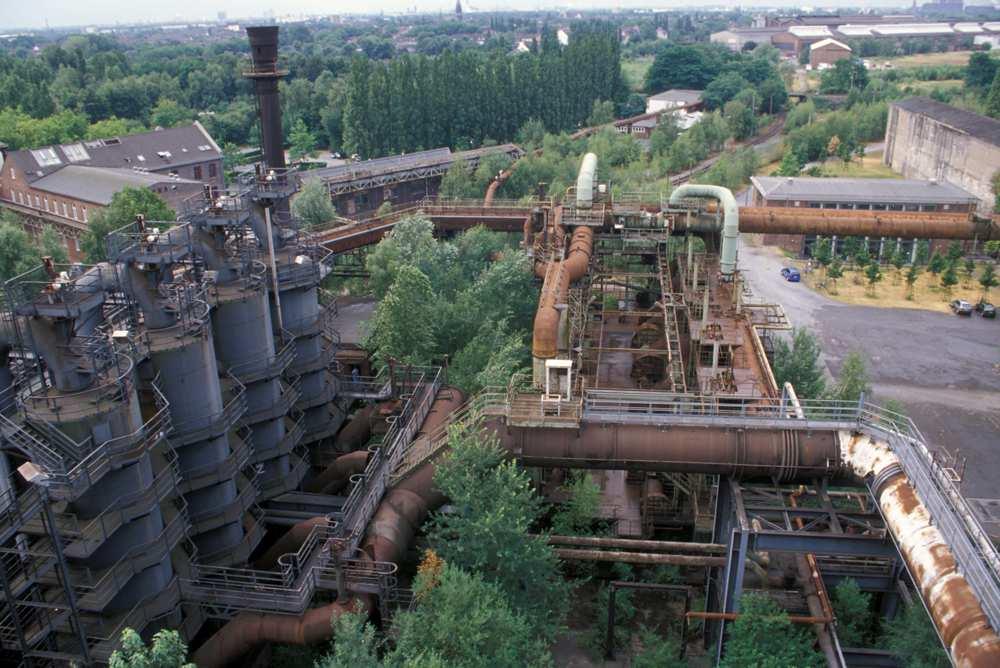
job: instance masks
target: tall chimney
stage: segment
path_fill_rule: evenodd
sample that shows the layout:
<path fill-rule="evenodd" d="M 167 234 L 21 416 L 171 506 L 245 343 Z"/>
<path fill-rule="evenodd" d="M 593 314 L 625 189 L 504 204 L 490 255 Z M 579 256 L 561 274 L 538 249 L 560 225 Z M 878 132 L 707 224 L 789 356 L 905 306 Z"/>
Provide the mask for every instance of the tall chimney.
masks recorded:
<path fill-rule="evenodd" d="M 286 166 L 284 155 L 281 111 L 278 88 L 278 81 L 288 72 L 279 70 L 277 66 L 278 48 L 278 26 L 258 26 L 247 28 L 253 66 L 250 72 L 245 73 L 246 78 L 253 79 L 258 103 L 262 156 L 266 167 L 278 169 Z"/>

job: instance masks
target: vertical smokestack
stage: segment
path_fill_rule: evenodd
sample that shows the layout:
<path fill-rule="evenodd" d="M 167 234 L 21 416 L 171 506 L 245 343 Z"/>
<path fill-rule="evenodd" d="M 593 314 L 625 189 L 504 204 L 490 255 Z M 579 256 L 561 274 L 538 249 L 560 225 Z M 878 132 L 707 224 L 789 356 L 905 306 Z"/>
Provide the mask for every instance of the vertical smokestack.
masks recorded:
<path fill-rule="evenodd" d="M 252 71 L 246 73 L 246 77 L 253 79 L 258 102 L 262 155 L 266 165 L 271 168 L 284 168 L 286 165 L 284 156 L 281 112 L 278 88 L 279 79 L 287 73 L 277 68 L 278 46 L 278 26 L 273 26 L 247 27 L 253 65 Z"/>

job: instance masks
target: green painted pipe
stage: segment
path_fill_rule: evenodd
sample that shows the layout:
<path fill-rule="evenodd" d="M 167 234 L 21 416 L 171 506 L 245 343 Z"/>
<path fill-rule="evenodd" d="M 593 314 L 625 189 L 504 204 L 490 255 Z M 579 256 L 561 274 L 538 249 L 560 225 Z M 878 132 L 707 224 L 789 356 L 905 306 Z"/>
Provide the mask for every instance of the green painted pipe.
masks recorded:
<path fill-rule="evenodd" d="M 728 189 L 720 186 L 684 184 L 678 187 L 671 194 L 669 202 L 672 206 L 677 204 L 685 197 L 707 197 L 717 199 L 724 212 L 724 218 L 722 232 L 722 242 L 720 258 L 720 270 L 723 275 L 732 275 L 736 269 L 737 255 L 739 243 L 739 219 L 738 206 L 732 192 Z"/>

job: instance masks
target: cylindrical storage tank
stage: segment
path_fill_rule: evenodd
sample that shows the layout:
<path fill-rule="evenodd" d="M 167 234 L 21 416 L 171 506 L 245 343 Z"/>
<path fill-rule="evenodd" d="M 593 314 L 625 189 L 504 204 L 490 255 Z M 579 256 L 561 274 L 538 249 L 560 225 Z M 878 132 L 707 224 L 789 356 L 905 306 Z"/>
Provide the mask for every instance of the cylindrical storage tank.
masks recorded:
<path fill-rule="evenodd" d="M 243 299 L 228 301 L 219 301 L 212 313 L 213 339 L 219 365 L 239 376 L 262 371 L 275 356 L 275 348 L 271 314 L 266 291 L 259 289 L 243 291 Z"/>
<path fill-rule="evenodd" d="M 576 208 L 588 209 L 592 207 L 594 192 L 596 186 L 597 156 L 593 153 L 587 153 L 582 160 L 576 184 Z"/>

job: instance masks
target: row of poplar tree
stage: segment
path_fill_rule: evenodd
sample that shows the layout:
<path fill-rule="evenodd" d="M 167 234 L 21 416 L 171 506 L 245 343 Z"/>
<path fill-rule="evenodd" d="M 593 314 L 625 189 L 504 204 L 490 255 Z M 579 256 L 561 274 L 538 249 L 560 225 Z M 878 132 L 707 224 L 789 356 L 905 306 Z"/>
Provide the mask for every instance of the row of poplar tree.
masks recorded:
<path fill-rule="evenodd" d="M 343 145 L 346 152 L 368 158 L 445 146 L 467 148 L 491 141 L 508 142 L 528 119 L 540 119 L 549 131 L 571 130 L 583 125 L 596 100 L 609 100 L 622 104 L 628 93 L 621 71 L 619 37 L 615 26 L 596 22 L 575 24 L 568 46 L 561 46 L 552 30 L 546 30 L 529 52 L 501 55 L 479 51 L 447 52 L 437 57 L 406 56 L 381 63 L 359 58 L 353 60 L 346 82 L 343 116 Z"/>

